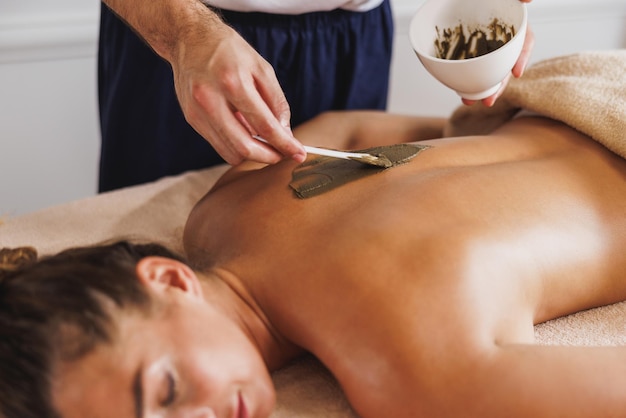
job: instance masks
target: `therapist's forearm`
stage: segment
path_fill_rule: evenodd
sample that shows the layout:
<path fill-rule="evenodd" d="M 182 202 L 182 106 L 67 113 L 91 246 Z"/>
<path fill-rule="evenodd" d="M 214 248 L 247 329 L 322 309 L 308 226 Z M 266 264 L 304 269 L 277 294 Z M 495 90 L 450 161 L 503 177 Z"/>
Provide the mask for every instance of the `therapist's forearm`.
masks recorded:
<path fill-rule="evenodd" d="M 171 63 L 185 44 L 218 42 L 229 28 L 211 9 L 198 0 L 101 0 L 105 4 L 138 33 L 152 48 L 159 55 Z"/>

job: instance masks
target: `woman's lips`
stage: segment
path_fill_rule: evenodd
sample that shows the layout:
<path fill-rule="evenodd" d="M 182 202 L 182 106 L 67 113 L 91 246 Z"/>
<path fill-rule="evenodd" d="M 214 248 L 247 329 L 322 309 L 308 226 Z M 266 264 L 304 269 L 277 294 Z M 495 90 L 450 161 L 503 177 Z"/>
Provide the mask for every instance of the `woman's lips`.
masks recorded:
<path fill-rule="evenodd" d="M 238 395 L 238 404 L 236 418 L 248 418 L 248 412 L 244 401 L 241 392 L 239 392 Z"/>

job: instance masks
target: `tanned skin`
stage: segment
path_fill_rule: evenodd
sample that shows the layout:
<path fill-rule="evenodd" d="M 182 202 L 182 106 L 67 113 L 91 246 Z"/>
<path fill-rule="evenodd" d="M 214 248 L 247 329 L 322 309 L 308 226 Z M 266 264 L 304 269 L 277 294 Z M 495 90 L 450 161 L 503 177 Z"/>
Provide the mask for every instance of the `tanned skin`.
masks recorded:
<path fill-rule="evenodd" d="M 363 417 L 474 417 L 487 418 L 618 417 L 626 411 L 626 347 L 551 347 L 534 345 L 534 325 L 546 320 L 626 299 L 626 162 L 586 136 L 556 121 L 537 116 L 513 120 L 487 136 L 423 140 L 431 146 L 407 164 L 350 183 L 310 199 L 298 199 L 288 185 L 297 162 L 286 160 L 270 167 L 248 162 L 227 172 L 191 213 L 185 231 L 185 245 L 193 262 L 202 266 L 203 274 L 223 280 L 259 314 L 274 351 L 294 353 L 294 347 L 311 352 L 335 375 L 357 413 Z M 339 148 L 359 148 L 432 138 L 440 133 L 441 121 L 369 112 L 325 114 L 296 130 L 294 135 L 304 143 Z"/>

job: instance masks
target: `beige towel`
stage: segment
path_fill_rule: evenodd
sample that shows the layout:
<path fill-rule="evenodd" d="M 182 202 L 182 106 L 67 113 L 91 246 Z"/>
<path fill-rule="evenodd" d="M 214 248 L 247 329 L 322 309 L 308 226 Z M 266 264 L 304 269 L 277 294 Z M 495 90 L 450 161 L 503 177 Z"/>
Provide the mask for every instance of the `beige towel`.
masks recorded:
<path fill-rule="evenodd" d="M 530 67 L 520 79 L 512 79 L 503 94 L 491 109 L 479 104 L 459 107 L 453 114 L 445 131 L 446 136 L 458 136 L 487 134 L 511 118 L 522 108 L 561 121 L 591 137 L 622 157 L 626 158 L 626 50 L 586 52 L 545 60 Z"/>

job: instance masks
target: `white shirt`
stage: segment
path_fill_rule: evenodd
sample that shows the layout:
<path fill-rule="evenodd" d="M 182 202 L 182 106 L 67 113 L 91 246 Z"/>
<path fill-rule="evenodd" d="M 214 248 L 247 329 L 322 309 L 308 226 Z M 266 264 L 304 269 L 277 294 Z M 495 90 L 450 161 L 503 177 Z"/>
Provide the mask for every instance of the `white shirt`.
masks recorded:
<path fill-rule="evenodd" d="M 353 11 L 364 12 L 373 9 L 381 4 L 384 0 L 203 0 L 203 2 L 212 6 L 223 9 L 242 12 L 259 12 L 281 14 L 298 14 L 321 11 L 328 11 L 336 9 L 341 9 Z"/>

